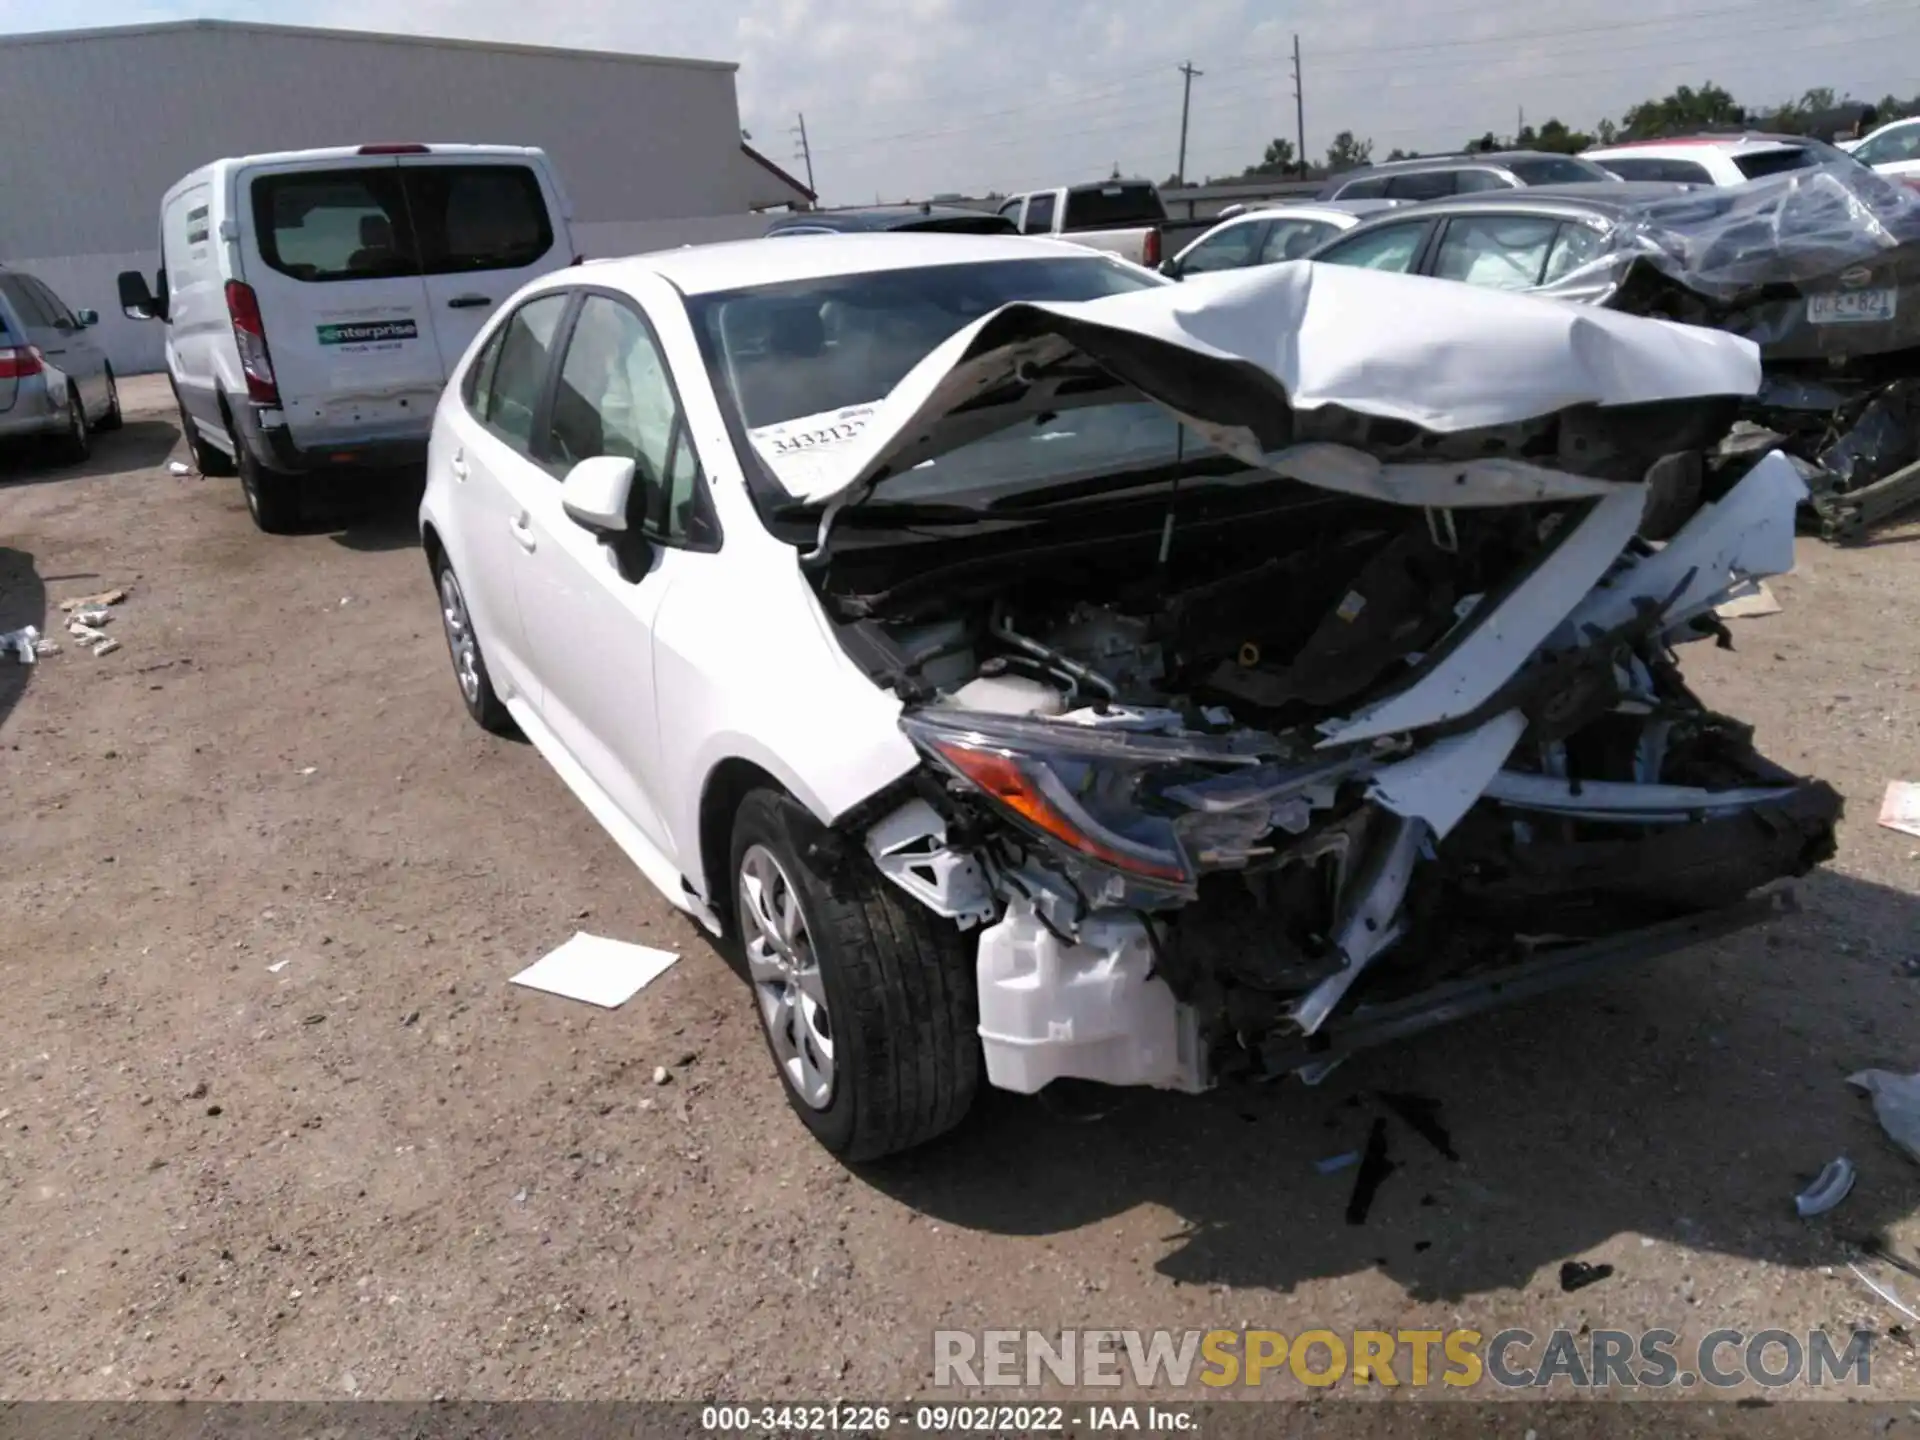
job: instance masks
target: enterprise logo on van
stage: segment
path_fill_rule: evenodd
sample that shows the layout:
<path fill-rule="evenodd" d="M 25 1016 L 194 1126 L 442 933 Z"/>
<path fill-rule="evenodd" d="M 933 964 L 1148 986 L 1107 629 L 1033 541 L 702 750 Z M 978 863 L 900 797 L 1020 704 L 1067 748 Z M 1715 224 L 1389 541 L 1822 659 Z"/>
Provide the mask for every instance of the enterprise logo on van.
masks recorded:
<path fill-rule="evenodd" d="M 391 321 L 325 324 L 316 327 L 317 342 L 324 345 L 364 344 L 414 339 L 418 338 L 417 323 L 411 319 Z"/>

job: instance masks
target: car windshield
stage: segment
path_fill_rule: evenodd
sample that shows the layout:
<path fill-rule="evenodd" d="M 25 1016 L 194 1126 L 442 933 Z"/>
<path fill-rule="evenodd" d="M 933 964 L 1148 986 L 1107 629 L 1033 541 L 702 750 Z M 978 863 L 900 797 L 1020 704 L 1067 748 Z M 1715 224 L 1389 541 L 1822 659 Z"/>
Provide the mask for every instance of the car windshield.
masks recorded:
<path fill-rule="evenodd" d="M 1539 186 L 1596 182 L 1610 182 L 1616 177 L 1596 163 L 1572 156 L 1512 158 L 1506 161 L 1506 167 L 1527 186 Z"/>
<path fill-rule="evenodd" d="M 687 304 L 717 391 L 731 404 L 768 472 L 790 493 L 805 489 L 808 477 L 860 434 L 874 406 L 924 357 L 958 330 L 1012 301 L 1084 301 L 1165 283 L 1103 256 L 997 261 L 837 275 L 691 297 Z M 942 499 L 1160 463 L 1206 449 L 1158 406 L 1144 401 L 1073 406 L 1064 400 L 1057 411 L 983 434 L 885 482 L 887 499 Z"/>

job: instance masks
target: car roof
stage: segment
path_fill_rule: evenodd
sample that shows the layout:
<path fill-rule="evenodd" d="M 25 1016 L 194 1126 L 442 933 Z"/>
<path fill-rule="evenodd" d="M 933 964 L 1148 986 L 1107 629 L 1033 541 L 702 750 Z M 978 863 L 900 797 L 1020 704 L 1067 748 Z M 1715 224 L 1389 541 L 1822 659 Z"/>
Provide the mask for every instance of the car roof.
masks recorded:
<path fill-rule="evenodd" d="M 1558 153 L 1530 150 L 1502 150 L 1485 152 L 1473 151 L 1381 162 L 1345 172 L 1334 178 L 1343 181 L 1372 174 L 1391 174 L 1430 169 L 1450 169 L 1485 165 L 1503 167 L 1514 160 L 1579 158 Z"/>
<path fill-rule="evenodd" d="M 918 205 L 902 204 L 800 212 L 778 218 L 770 228 L 812 225 L 824 225 L 846 230 L 885 230 L 932 220 L 952 219 L 993 221 L 1000 218 L 998 212 L 958 206 L 925 204 Z"/>
<path fill-rule="evenodd" d="M 1581 156 L 1590 160 L 1638 155 L 1655 155 L 1670 149 L 1676 157 L 1709 149 L 1728 155 L 1741 155 L 1797 148 L 1808 148 L 1806 138 L 1748 132 L 1737 135 L 1697 135 L 1622 142 L 1609 146 L 1591 148 L 1581 152 Z"/>
<path fill-rule="evenodd" d="M 1681 183 L 1632 181 L 1531 187 L 1476 192 L 1402 206 L 1369 219 L 1364 229 L 1407 218 L 1435 217 L 1493 209 L 1558 218 L 1613 217 L 1646 204 L 1697 191 L 1699 187 Z"/>
<path fill-rule="evenodd" d="M 592 263 L 593 272 L 616 283 L 624 271 L 659 275 L 687 295 L 713 293 L 751 285 L 774 284 L 841 275 L 952 264 L 1099 257 L 1099 251 L 1041 237 L 909 231 L 777 236 L 690 246 Z M 570 272 L 560 271 L 553 278 L 564 280 Z"/>

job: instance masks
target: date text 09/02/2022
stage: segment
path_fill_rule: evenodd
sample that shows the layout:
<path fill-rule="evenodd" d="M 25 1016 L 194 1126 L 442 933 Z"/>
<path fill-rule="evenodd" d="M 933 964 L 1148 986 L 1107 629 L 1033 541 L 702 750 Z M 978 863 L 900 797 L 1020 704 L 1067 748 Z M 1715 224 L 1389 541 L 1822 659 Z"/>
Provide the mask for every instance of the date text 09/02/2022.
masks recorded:
<path fill-rule="evenodd" d="M 1069 1407 L 1059 1404 L 922 1403 L 905 1405 L 839 1403 L 802 1405 L 715 1405 L 702 1408 L 701 1429 L 718 1433 L 761 1434 L 834 1433 L 872 1434 L 893 1431 L 937 1435 L 964 1434 L 1049 1433 L 1075 1429 L 1175 1433 L 1196 1430 L 1199 1418 L 1190 1410 L 1179 1406 L 1106 1404 Z"/>

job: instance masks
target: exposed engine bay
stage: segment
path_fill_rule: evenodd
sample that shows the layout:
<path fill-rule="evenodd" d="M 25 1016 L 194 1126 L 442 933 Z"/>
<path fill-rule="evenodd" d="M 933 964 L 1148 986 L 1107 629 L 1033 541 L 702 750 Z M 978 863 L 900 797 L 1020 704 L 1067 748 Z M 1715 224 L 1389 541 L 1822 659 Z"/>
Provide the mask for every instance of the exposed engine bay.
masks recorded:
<path fill-rule="evenodd" d="M 993 1083 L 1028 1092 L 1062 1076 L 1200 1090 L 1222 1075 L 1266 1073 L 1275 1041 L 1315 1036 L 1335 1016 L 1566 947 L 1716 910 L 1831 857 L 1840 797 L 1764 759 L 1746 725 L 1712 711 L 1684 683 L 1675 647 L 1725 633 L 1712 607 L 1761 576 L 1791 568 L 1794 512 L 1806 489 L 1784 455 L 1713 461 L 1708 447 L 1662 459 L 1641 483 L 1609 479 L 1586 497 L 1432 507 L 1361 498 L 1266 474 L 1139 502 L 1105 501 L 1096 522 L 841 554 L 818 582 L 847 654 L 903 702 L 901 724 L 927 763 L 858 818 L 881 872 L 936 912 L 979 932 L 981 1032 Z"/>

